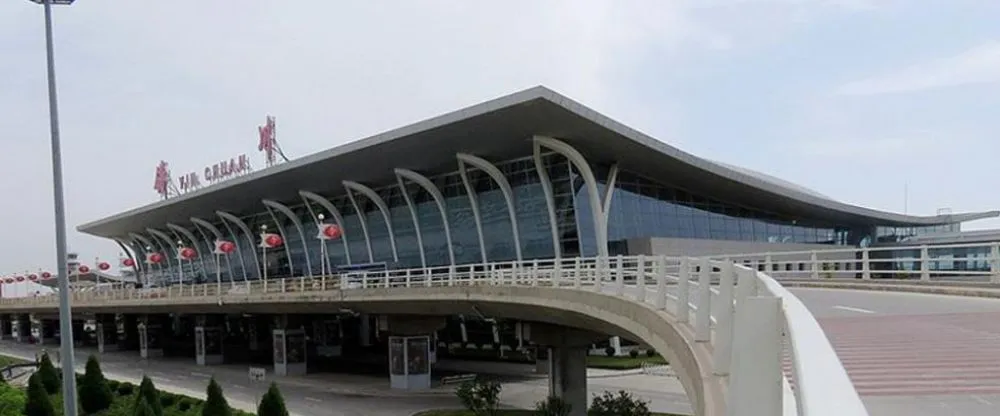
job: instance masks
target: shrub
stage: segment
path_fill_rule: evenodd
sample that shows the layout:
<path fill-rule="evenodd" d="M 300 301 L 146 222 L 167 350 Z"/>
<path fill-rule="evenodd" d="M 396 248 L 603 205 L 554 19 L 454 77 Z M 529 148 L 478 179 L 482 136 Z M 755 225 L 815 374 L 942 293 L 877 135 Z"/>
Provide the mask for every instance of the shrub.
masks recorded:
<path fill-rule="evenodd" d="M 213 377 L 207 387 L 207 396 L 202 408 L 201 415 L 204 416 L 230 416 L 232 412 L 224 396 L 222 389 Z"/>
<path fill-rule="evenodd" d="M 633 349 L 629 351 L 629 356 L 632 358 L 637 358 L 639 354 L 639 351 L 635 349 Z"/>
<path fill-rule="evenodd" d="M 465 408 L 477 416 L 494 416 L 498 414 L 500 399 L 500 394 L 502 390 L 501 384 L 495 381 L 485 381 L 477 379 L 465 382 L 457 389 L 456 394 Z"/>
<path fill-rule="evenodd" d="M 610 346 L 609 346 L 604 349 L 606 356 L 610 357 L 614 357 L 616 351 L 614 347 Z"/>
<path fill-rule="evenodd" d="M 646 351 L 646 356 L 650 358 L 656 356 L 656 351 L 653 349 L 649 349 L 647 350 Z"/>
<path fill-rule="evenodd" d="M 119 381 L 111 379 L 107 379 L 106 381 L 107 385 L 111 388 L 112 391 L 117 391 L 120 383 Z"/>
<path fill-rule="evenodd" d="M 55 416 L 55 412 L 54 407 L 47 393 L 40 374 L 35 372 L 29 379 L 26 399 L 23 414 L 26 416 Z"/>
<path fill-rule="evenodd" d="M 607 391 L 598 396 L 594 396 L 588 415 L 593 416 L 651 416 L 652 414 L 648 407 L 648 403 L 636 398 L 631 393 L 621 390 L 616 394 Z"/>
<path fill-rule="evenodd" d="M 87 361 L 84 374 L 80 379 L 78 389 L 81 409 L 87 414 L 93 414 L 109 408 L 113 402 L 114 399 L 112 391 L 103 375 L 98 362 L 95 356 L 91 355 Z"/>
<path fill-rule="evenodd" d="M 55 394 L 59 393 L 61 386 L 61 378 L 58 370 L 54 366 L 48 354 L 44 352 L 41 357 L 37 373 L 43 386 L 48 394 Z"/>
<path fill-rule="evenodd" d="M 156 416 L 154 406 L 149 403 L 145 396 L 140 394 L 138 397 L 133 410 L 132 416 Z"/>
<path fill-rule="evenodd" d="M 193 404 L 191 400 L 187 398 L 182 398 L 177 404 L 177 409 L 183 412 L 185 412 L 192 408 L 192 404 Z"/>
<path fill-rule="evenodd" d="M 257 416 L 289 416 L 282 396 L 276 384 L 272 382 L 268 390 L 261 399 L 257 409 Z"/>
<path fill-rule="evenodd" d="M 152 412 L 152 416 L 163 416 L 163 409 L 159 399 L 159 394 L 149 377 L 144 375 L 139 387 L 138 394 L 133 409 L 135 413 L 140 411 L 141 403 L 144 399 Z"/>
<path fill-rule="evenodd" d="M 546 400 L 536 403 L 534 415 L 539 416 L 569 416 L 573 407 L 560 397 L 553 396 L 549 396 Z"/>
<path fill-rule="evenodd" d="M 119 396 L 129 396 L 133 394 L 135 387 L 132 383 L 128 382 L 120 382 L 117 387 L 117 391 Z"/>
<path fill-rule="evenodd" d="M 160 403 L 163 408 L 167 408 L 173 406 L 176 400 L 176 396 L 172 394 L 164 392 L 160 392 Z"/>
<path fill-rule="evenodd" d="M 0 387 L 0 416 L 22 416 L 25 408 L 25 393 L 18 388 L 3 383 Z"/>

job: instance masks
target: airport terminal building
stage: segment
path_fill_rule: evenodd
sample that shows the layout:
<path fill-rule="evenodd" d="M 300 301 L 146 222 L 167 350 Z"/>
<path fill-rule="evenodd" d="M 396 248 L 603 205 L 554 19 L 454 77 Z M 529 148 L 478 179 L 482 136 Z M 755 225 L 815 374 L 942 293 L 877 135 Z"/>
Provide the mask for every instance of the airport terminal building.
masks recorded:
<path fill-rule="evenodd" d="M 324 250 L 332 270 L 395 269 L 547 258 L 628 254 L 689 254 L 752 253 L 817 247 L 892 244 L 908 239 L 960 235 L 962 222 L 998 216 L 998 212 L 912 216 L 849 205 L 773 177 L 691 155 L 619 123 L 544 87 L 536 87 L 191 191 L 78 227 L 81 232 L 113 239 L 134 257 L 140 281 L 157 285 L 179 281 L 215 281 L 215 240 L 235 242 L 235 250 L 220 262 L 223 282 L 287 276 L 314 276 L 322 273 Z M 343 231 L 337 240 L 322 240 L 316 237 L 320 215 Z M 263 227 L 283 238 L 280 247 L 260 250 Z M 198 251 L 190 261 L 178 261 L 178 242 Z M 149 252 L 160 252 L 166 260 L 153 265 L 143 261 Z"/>

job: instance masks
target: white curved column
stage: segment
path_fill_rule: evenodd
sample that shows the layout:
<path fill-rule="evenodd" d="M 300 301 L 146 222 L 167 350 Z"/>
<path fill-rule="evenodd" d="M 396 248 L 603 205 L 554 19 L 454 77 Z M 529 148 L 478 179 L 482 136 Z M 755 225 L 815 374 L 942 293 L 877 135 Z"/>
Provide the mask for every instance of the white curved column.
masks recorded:
<path fill-rule="evenodd" d="M 395 168 L 394 172 L 401 183 L 404 178 L 410 180 L 423 188 L 430 193 L 439 209 L 444 229 L 450 264 L 455 265 L 455 260 L 453 243 L 450 230 L 450 226 L 447 212 L 446 201 L 443 195 L 436 185 L 428 178 L 414 171 L 400 168 Z M 415 206 L 413 210 L 415 214 Z"/>
<path fill-rule="evenodd" d="M 146 272 L 146 284 L 150 284 L 150 274 L 153 272 L 161 274 L 163 273 L 163 266 L 158 264 L 154 265 L 154 267 L 145 263 L 147 252 L 153 249 L 154 245 L 152 242 L 143 236 L 137 233 L 129 233 L 129 235 L 132 239 L 141 243 L 143 249 L 142 259 L 136 261 L 141 261 Z"/>
<path fill-rule="evenodd" d="M 314 202 L 327 210 L 329 214 L 333 216 L 335 222 L 341 231 L 342 235 L 340 239 L 342 243 L 347 263 L 352 265 L 351 256 L 349 250 L 349 246 L 346 237 L 346 229 L 344 225 L 344 221 L 342 216 L 338 209 L 328 200 L 317 194 L 307 191 L 299 191 L 300 196 L 303 198 L 306 206 L 313 218 L 317 217 L 308 201 Z"/>
<path fill-rule="evenodd" d="M 401 192 L 410 212 L 415 229 L 415 233 L 422 267 L 426 268 L 427 266 L 425 251 L 423 244 L 422 233 L 416 209 L 407 190 L 403 177 L 397 175 L 397 182 Z"/>
<path fill-rule="evenodd" d="M 198 240 L 190 231 L 176 224 L 169 223 L 165 225 L 174 235 L 177 240 L 182 240 L 182 236 L 190 242 L 195 250 L 200 263 L 201 264 L 203 277 L 208 277 L 204 275 L 208 272 L 208 268 L 205 262 L 205 254 L 201 248 L 199 247 Z"/>
<path fill-rule="evenodd" d="M 516 214 L 516 208 L 515 199 L 512 188 L 508 180 L 496 166 L 486 160 L 470 154 L 458 153 L 456 156 L 459 162 L 460 174 L 464 182 L 468 183 L 467 174 L 465 164 L 471 165 L 479 169 L 484 172 L 497 183 L 500 188 L 508 209 L 509 217 L 512 229 L 512 233 L 514 241 L 516 258 L 518 261 L 522 261 L 522 251 L 519 234 L 519 229 Z M 478 205 L 473 213 L 478 216 Z M 466 185 L 467 193 L 470 189 L 472 185 Z M 481 225 L 479 225 L 480 235 L 482 234 Z M 480 221 L 477 217 L 477 222 Z"/>
<path fill-rule="evenodd" d="M 347 193 L 358 214 L 362 224 L 365 224 L 366 217 L 360 208 L 351 192 L 352 190 L 365 196 L 371 200 L 377 207 L 380 211 L 386 225 L 394 261 L 398 261 L 398 254 L 395 240 L 394 231 L 392 226 L 391 215 L 388 207 L 384 200 L 372 189 L 360 183 L 351 181 L 343 181 L 342 183 L 348 191 Z M 366 234 L 367 244 L 368 242 L 370 262 L 374 262 L 370 237 L 367 230 L 366 224 L 363 229 Z"/>
<path fill-rule="evenodd" d="M 254 263 L 254 268 L 257 274 L 257 278 L 262 278 L 262 272 L 260 260 L 257 254 L 255 240 L 253 236 L 254 235 L 247 224 L 234 215 L 220 210 L 215 212 L 222 220 L 224 224 L 233 236 L 236 237 L 236 233 L 231 229 L 229 223 L 235 224 L 244 234 L 251 252 Z M 244 272 L 246 269 L 246 264 L 244 261 Z M 243 257 L 241 253 L 241 261 L 243 261 Z"/>
<path fill-rule="evenodd" d="M 151 228 L 146 228 L 147 232 L 165 243 L 163 247 L 164 254 L 168 257 L 167 260 L 169 262 L 171 256 L 175 260 L 179 268 L 179 272 L 183 273 L 183 262 L 177 255 L 177 250 L 176 241 L 174 241 L 164 232 Z M 174 255 L 167 254 L 171 248 L 174 252 Z"/>
<path fill-rule="evenodd" d="M 268 207 L 269 211 L 272 209 L 279 211 L 292 221 L 300 236 L 300 241 L 303 247 L 303 251 L 306 262 L 306 276 L 312 277 L 311 261 L 304 231 L 301 221 L 294 213 L 291 209 L 284 205 L 272 200 L 262 200 L 263 204 Z M 285 239 L 285 247 L 288 258 L 290 270 L 294 276 L 294 268 L 292 262 L 292 257 L 288 243 L 287 245 L 288 240 L 285 236 L 283 226 L 275 219 Z M 271 214 L 274 217 L 273 211 Z"/>
<path fill-rule="evenodd" d="M 162 264 L 159 265 L 160 267 L 161 276 L 160 277 L 161 281 L 165 279 L 170 279 L 171 274 L 174 273 L 169 269 L 173 266 L 170 265 L 170 242 L 168 238 L 166 247 L 162 243 L 163 239 L 154 234 L 150 233 L 152 237 L 150 241 L 154 250 L 163 254 L 166 261 Z"/>
<path fill-rule="evenodd" d="M 189 220 L 193 223 L 198 231 L 204 238 L 208 246 L 212 248 L 214 253 L 214 240 L 223 240 L 223 235 L 220 230 L 208 221 L 195 217 L 191 217 Z M 224 255 L 229 272 L 230 282 L 234 281 L 235 277 L 235 273 L 229 255 Z M 241 264 L 245 264 L 243 261 L 243 255 L 238 245 L 236 245 L 237 253 L 240 258 Z M 243 272 L 244 282 L 248 281 L 248 276 L 245 267 L 241 267 Z M 214 239 L 211 239 L 205 234 L 203 229 L 207 229 L 213 235 Z M 235 244 L 236 235 L 231 235 Z M 231 230 L 228 231 L 232 234 Z"/>
<path fill-rule="evenodd" d="M 566 157 L 580 173 L 588 190 L 589 202 L 593 216 L 595 235 L 599 257 L 608 257 L 607 221 L 597 188 L 597 182 L 592 170 L 584 157 L 573 147 L 561 141 L 549 137 L 539 136 L 534 136 L 533 140 L 535 149 L 536 159 L 540 159 L 540 151 L 543 147 Z M 551 195 L 551 183 L 549 183 L 549 192 Z M 546 173 L 545 180 L 549 178 Z"/>
<path fill-rule="evenodd" d="M 540 145 L 537 141 L 533 141 L 533 157 L 544 195 L 548 212 L 555 258 L 560 259 L 562 253 L 559 235 L 559 230 L 555 208 L 554 195 L 551 182 L 544 161 Z"/>
<path fill-rule="evenodd" d="M 129 258 L 133 260 L 134 264 L 132 267 L 133 270 L 136 274 L 136 279 L 137 283 L 139 282 L 140 270 L 140 261 L 137 256 L 134 250 L 126 240 L 126 238 L 118 237 L 111 237 L 116 242 L 126 255 Z"/>
<path fill-rule="evenodd" d="M 487 263 L 487 254 L 481 219 L 478 203 L 477 194 L 475 188 L 471 183 L 468 177 L 468 173 L 464 163 L 459 159 L 459 173 L 468 197 L 472 211 L 477 232 L 478 241 L 481 251 L 481 259 L 483 263 Z"/>

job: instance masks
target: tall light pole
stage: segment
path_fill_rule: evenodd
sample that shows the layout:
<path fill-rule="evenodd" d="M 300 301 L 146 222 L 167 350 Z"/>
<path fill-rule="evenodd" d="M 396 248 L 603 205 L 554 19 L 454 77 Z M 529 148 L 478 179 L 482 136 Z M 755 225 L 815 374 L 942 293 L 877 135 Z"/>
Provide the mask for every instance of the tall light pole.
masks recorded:
<path fill-rule="evenodd" d="M 67 258 L 67 244 L 60 137 L 59 133 L 58 110 L 56 90 L 51 8 L 51 4 L 68 5 L 72 4 L 74 0 L 30 0 L 36 3 L 42 4 L 44 9 L 47 65 L 48 95 L 50 118 L 51 147 L 55 233 L 56 237 L 57 271 L 59 288 L 60 352 L 62 369 L 64 416 L 77 416 L 77 402 L 75 382 L 75 368 L 72 319 Z"/>

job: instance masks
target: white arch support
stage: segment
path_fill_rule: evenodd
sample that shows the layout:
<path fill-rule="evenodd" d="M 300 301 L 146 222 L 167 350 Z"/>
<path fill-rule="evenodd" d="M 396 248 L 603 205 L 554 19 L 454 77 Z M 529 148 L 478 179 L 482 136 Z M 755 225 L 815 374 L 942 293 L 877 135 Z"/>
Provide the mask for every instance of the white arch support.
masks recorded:
<path fill-rule="evenodd" d="M 580 173 L 588 190 L 589 202 L 593 216 L 595 231 L 595 236 L 599 257 L 608 257 L 607 216 L 604 211 L 597 188 L 597 182 L 592 170 L 584 157 L 573 147 L 561 141 L 549 137 L 539 136 L 534 136 L 533 140 L 536 160 L 536 166 L 539 161 L 541 148 L 546 148 L 567 158 Z M 554 199 L 549 214 L 554 216 Z M 549 182 L 549 195 L 551 195 L 551 183 Z M 548 183 L 548 174 L 543 180 Z"/>
<path fill-rule="evenodd" d="M 422 233 L 416 209 L 409 194 L 402 176 L 396 175 L 397 182 L 401 192 L 410 212 L 415 229 L 418 249 L 422 267 L 427 267 L 425 251 L 423 244 Z"/>
<path fill-rule="evenodd" d="M 260 260 L 257 254 L 255 241 L 252 232 L 247 224 L 234 215 L 220 210 L 215 212 L 222 220 L 224 224 L 233 236 L 237 238 L 236 234 L 231 228 L 229 223 L 235 224 L 244 234 L 251 252 L 254 263 L 256 273 L 258 279 L 262 277 L 262 272 Z M 244 262 L 244 271 L 246 271 L 246 263 Z M 241 253 L 241 261 L 243 261 L 243 256 Z"/>
<path fill-rule="evenodd" d="M 291 209 L 282 204 L 272 200 L 262 200 L 262 202 L 271 212 L 271 208 L 280 212 L 290 219 L 300 235 L 300 241 L 303 247 L 303 251 L 306 262 L 306 276 L 312 277 L 311 260 L 309 256 L 309 251 L 306 242 L 306 238 L 301 220 L 297 217 Z M 272 217 L 278 225 L 283 237 L 285 240 L 285 248 L 288 258 L 290 270 L 294 276 L 294 268 L 290 248 L 287 244 L 288 240 L 285 236 L 284 228 L 274 216 L 273 212 L 270 213 Z"/>
<path fill-rule="evenodd" d="M 137 262 L 141 261 L 145 265 L 146 275 L 146 283 L 150 285 L 150 273 L 154 271 L 154 267 L 145 264 L 146 254 L 153 249 L 154 245 L 152 242 L 145 237 L 137 233 L 129 233 L 129 236 L 134 240 L 142 244 L 144 250 L 141 256 L 141 260 L 137 258 Z M 155 264 L 155 272 L 162 273 L 163 269 L 163 265 Z"/>
<path fill-rule="evenodd" d="M 203 275 L 209 271 L 205 261 L 203 250 L 199 247 L 198 240 L 190 231 L 176 224 L 169 223 L 165 225 L 174 235 L 178 240 L 182 240 L 182 236 L 188 240 L 193 246 L 192 248 L 196 251 L 198 259 L 201 265 L 203 277 L 208 277 Z"/>
<path fill-rule="evenodd" d="M 546 168 L 541 150 L 541 146 L 537 141 L 533 141 L 533 157 L 537 171 L 546 201 L 553 243 L 554 255 L 555 259 L 560 259 L 562 254 L 559 231 L 555 209 L 555 204 L 554 195 L 551 182 Z"/>
<path fill-rule="evenodd" d="M 353 190 L 369 198 L 377 207 L 380 211 L 386 225 L 388 233 L 394 261 L 398 261 L 398 254 L 392 225 L 390 212 L 388 207 L 384 200 L 372 189 L 360 183 L 351 181 L 342 181 L 343 185 L 348 191 L 347 193 L 359 216 L 359 219 L 363 225 L 363 230 L 366 234 L 367 244 L 368 242 L 370 262 L 374 262 L 371 241 L 365 223 L 366 217 L 360 208 L 351 192 Z"/>
<path fill-rule="evenodd" d="M 300 196 L 305 200 L 307 209 L 309 209 L 311 215 L 315 218 L 318 217 L 308 202 L 313 201 L 325 209 L 333 217 L 336 224 L 340 229 L 342 234 L 340 239 L 342 243 L 345 255 L 346 263 L 352 264 L 348 243 L 346 239 L 346 229 L 344 225 L 344 221 L 342 216 L 338 209 L 328 200 L 317 194 L 307 191 L 299 191 Z"/>
<path fill-rule="evenodd" d="M 519 230 L 516 214 L 516 206 L 515 199 L 512 188 L 508 180 L 496 166 L 486 160 L 470 154 L 459 153 L 455 156 L 458 158 L 460 174 L 466 185 L 467 192 L 470 196 L 470 201 L 474 206 L 474 214 L 480 234 L 482 240 L 482 227 L 480 221 L 477 199 L 473 188 L 468 179 L 465 164 L 471 165 L 479 169 L 485 173 L 499 185 L 507 206 L 511 225 L 514 242 L 516 258 L 518 261 L 522 261 L 522 250 L 520 241 Z M 483 243 L 483 250 L 485 254 L 485 246 Z"/>
<path fill-rule="evenodd" d="M 111 237 L 119 246 L 127 257 L 133 260 L 134 264 L 132 268 L 135 273 L 137 283 L 138 283 L 141 272 L 140 268 L 142 263 L 135 252 L 133 247 L 129 244 L 126 238 L 122 237 Z"/>
<path fill-rule="evenodd" d="M 445 198 L 436 185 L 428 178 L 414 171 L 400 168 L 396 168 L 394 172 L 400 181 L 404 178 L 410 180 L 423 188 L 430 193 L 435 202 L 438 207 L 443 223 L 450 264 L 455 265 L 454 249 L 450 229 Z M 415 214 L 415 206 L 413 210 Z"/>
<path fill-rule="evenodd" d="M 219 240 L 223 239 L 223 235 L 220 230 L 208 221 L 196 217 L 192 217 L 188 219 L 195 225 L 199 232 L 204 238 L 209 247 L 212 247 L 214 252 L 215 240 Z M 235 273 L 229 255 L 224 255 L 229 272 L 230 282 L 234 281 L 235 277 Z M 241 264 L 245 264 L 243 261 L 243 255 L 238 245 L 236 245 L 234 241 L 238 256 L 240 257 Z M 248 281 L 248 276 L 245 267 L 241 267 L 243 272 L 244 282 Z M 203 229 L 207 229 L 215 238 L 211 239 L 204 233 Z M 231 237 L 235 240 L 235 234 Z"/>
<path fill-rule="evenodd" d="M 166 233 L 152 228 L 146 228 L 147 232 L 148 232 L 155 237 L 166 243 L 163 247 L 164 254 L 169 262 L 171 256 L 176 261 L 179 268 L 178 270 L 182 275 L 183 271 L 183 266 L 182 262 L 178 256 L 176 256 L 177 250 L 176 242 L 171 239 Z M 170 249 L 173 249 L 175 255 L 172 256 L 168 254 Z"/>
<path fill-rule="evenodd" d="M 476 191 L 474 186 L 469 180 L 467 171 L 463 162 L 459 159 L 459 172 L 470 203 L 477 232 L 478 241 L 481 251 L 481 259 L 483 263 L 487 263 L 487 254 L 481 219 Z"/>

